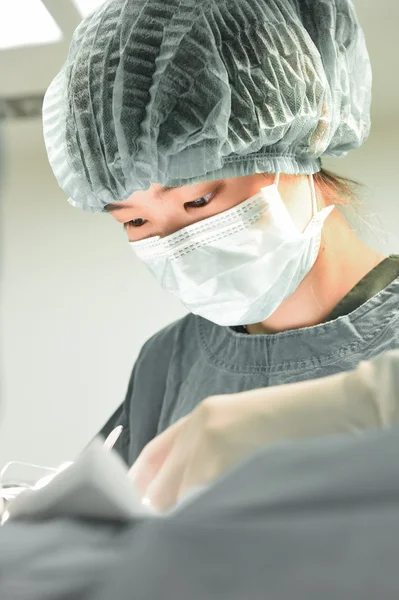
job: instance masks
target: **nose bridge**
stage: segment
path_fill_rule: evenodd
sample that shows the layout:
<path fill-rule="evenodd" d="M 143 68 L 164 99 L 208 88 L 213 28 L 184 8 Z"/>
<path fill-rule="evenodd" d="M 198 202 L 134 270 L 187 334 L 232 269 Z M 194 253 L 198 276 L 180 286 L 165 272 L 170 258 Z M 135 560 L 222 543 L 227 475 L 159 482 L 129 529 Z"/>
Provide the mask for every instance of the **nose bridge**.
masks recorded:
<path fill-rule="evenodd" d="M 152 211 L 152 221 L 154 224 L 156 232 L 154 235 L 160 236 L 162 238 L 172 234 L 178 231 L 188 225 L 187 218 L 187 213 L 182 203 L 172 201 L 168 199 L 162 199 L 157 196 L 156 201 L 153 206 Z"/>

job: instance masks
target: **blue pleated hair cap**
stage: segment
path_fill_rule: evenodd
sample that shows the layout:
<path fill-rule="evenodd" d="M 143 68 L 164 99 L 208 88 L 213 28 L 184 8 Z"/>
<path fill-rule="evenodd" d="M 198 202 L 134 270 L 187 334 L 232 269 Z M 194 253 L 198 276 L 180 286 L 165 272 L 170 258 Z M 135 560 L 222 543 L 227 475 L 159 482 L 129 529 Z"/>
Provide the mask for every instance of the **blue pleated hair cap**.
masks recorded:
<path fill-rule="evenodd" d="M 43 106 L 44 137 L 50 163 L 57 179 L 72 205 L 90 211 L 103 211 L 105 206 L 125 199 L 137 190 L 146 190 L 154 183 L 172 187 L 259 173 L 311 174 L 320 171 L 322 156 L 341 157 L 362 144 L 369 134 L 372 76 L 366 43 L 352 0 L 112 0 L 105 3 L 83 20 L 74 33 L 66 62 L 47 90 Z"/>

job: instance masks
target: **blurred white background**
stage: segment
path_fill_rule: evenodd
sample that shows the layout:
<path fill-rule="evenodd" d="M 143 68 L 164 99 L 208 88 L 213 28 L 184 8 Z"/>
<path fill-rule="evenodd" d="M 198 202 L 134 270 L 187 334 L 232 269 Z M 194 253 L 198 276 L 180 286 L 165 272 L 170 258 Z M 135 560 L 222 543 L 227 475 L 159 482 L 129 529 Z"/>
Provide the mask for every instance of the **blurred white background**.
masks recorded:
<path fill-rule="evenodd" d="M 1 193 L 2 199 L 1 350 L 0 466 L 10 459 L 54 465 L 74 457 L 98 430 L 123 399 L 133 363 L 143 343 L 165 325 L 187 313 L 175 298 L 164 293 L 129 248 L 123 230 L 109 215 L 87 214 L 70 206 L 55 179 L 48 164 L 43 141 L 40 117 L 8 117 L 4 123 L 3 139 L 5 163 L 2 170 Z M 366 34 L 374 71 L 373 128 L 368 143 L 345 159 L 324 161 L 326 167 L 359 180 L 368 186 L 361 214 L 371 226 L 361 228 L 361 237 L 385 253 L 399 252 L 398 160 L 399 128 L 398 38 L 399 6 L 398 0 L 358 0 L 356 7 Z M 72 32 L 82 17 L 73 0 L 44 0 L 51 15 L 48 43 L 7 48 L 3 46 L 28 40 L 27 35 L 39 35 L 38 21 L 19 6 L 20 0 L 0 0 L 0 98 L 40 97 L 65 60 Z M 2 13 L 7 5 L 12 5 L 18 18 L 18 41 L 11 40 L 12 14 L 7 23 Z M 100 3 L 95 0 L 82 1 L 87 11 Z M 27 0 L 31 8 L 41 0 Z"/>

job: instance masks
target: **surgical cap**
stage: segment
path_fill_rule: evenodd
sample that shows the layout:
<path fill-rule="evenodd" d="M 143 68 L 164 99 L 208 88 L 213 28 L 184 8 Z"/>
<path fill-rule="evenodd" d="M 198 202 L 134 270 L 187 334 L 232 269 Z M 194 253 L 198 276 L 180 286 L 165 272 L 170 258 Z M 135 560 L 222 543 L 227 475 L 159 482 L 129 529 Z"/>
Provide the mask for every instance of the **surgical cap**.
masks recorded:
<path fill-rule="evenodd" d="M 43 107 L 44 137 L 51 166 L 71 204 L 89 211 L 103 211 L 105 206 L 125 199 L 137 190 L 146 190 L 154 183 L 171 187 L 260 173 L 312 174 L 320 171 L 322 155 L 339 157 L 362 144 L 370 131 L 371 67 L 364 37 L 351 0 L 177 0 L 112 0 L 102 5 L 85 19 L 75 31 L 66 62 L 47 90 Z"/>

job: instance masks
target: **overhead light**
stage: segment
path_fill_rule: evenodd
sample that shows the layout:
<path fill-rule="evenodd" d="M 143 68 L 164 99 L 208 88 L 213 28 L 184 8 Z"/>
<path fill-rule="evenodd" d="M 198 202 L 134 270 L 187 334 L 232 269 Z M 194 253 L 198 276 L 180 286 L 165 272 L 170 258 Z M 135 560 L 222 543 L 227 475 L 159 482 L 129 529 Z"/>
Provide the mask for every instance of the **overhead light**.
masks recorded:
<path fill-rule="evenodd" d="M 73 0 L 73 2 L 83 18 L 90 14 L 92 12 L 97 8 L 104 3 L 105 0 Z"/>
<path fill-rule="evenodd" d="M 38 45 L 49 43 L 56 42 L 62 39 L 62 32 L 55 21 L 43 4 L 41 0 L 0 0 L 0 49 L 6 49 L 23 46 Z"/>

